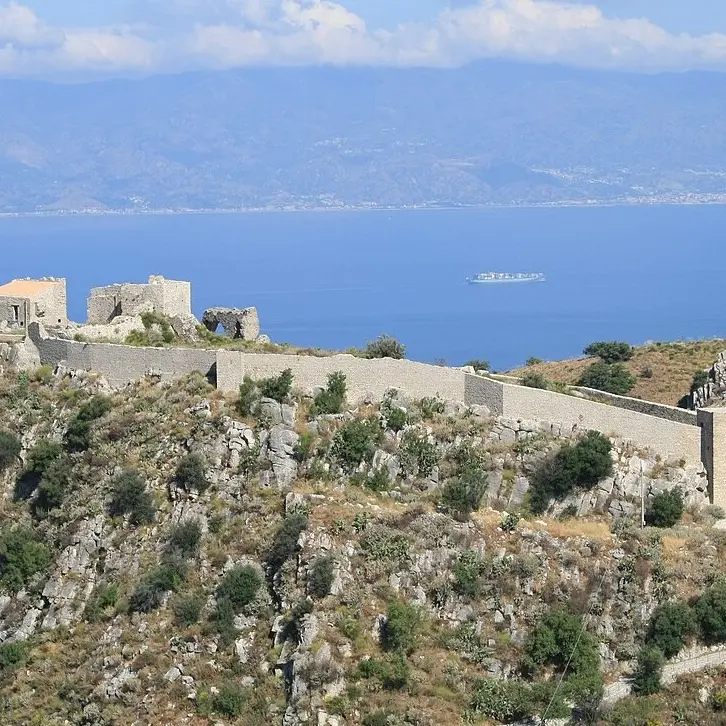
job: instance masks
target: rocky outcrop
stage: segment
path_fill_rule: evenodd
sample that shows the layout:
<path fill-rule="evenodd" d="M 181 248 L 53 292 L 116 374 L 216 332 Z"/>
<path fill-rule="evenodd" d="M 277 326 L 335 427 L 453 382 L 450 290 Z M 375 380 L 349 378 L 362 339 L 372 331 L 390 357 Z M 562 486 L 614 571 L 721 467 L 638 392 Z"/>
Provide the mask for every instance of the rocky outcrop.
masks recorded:
<path fill-rule="evenodd" d="M 257 309 L 253 307 L 242 309 L 217 307 L 206 310 L 202 319 L 202 324 L 211 332 L 216 332 L 220 325 L 228 337 L 252 342 L 257 341 L 260 336 L 260 324 Z"/>
<path fill-rule="evenodd" d="M 55 571 L 46 584 L 42 593 L 49 606 L 42 624 L 44 628 L 54 628 L 60 626 L 67 626 L 79 619 L 94 588 L 96 556 L 103 538 L 104 516 L 99 516 L 83 521 L 74 536 L 71 543 L 60 555 Z"/>
<path fill-rule="evenodd" d="M 720 354 L 718 359 L 714 365 L 707 373 L 708 377 L 705 383 L 691 391 L 688 401 L 689 407 L 694 410 L 714 405 L 726 405 L 726 350 Z"/>

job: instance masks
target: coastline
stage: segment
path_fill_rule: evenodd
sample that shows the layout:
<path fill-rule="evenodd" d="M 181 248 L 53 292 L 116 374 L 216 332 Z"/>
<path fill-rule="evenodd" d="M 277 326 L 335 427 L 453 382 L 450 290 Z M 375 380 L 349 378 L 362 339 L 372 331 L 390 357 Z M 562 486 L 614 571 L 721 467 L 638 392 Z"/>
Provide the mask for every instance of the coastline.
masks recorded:
<path fill-rule="evenodd" d="M 652 200 L 643 198 L 614 200 L 567 200 L 558 202 L 464 205 L 451 205 L 376 206 L 365 205 L 332 207 L 328 206 L 314 207 L 296 207 L 186 208 L 126 210 L 114 209 L 60 210 L 25 212 L 0 212 L 0 220 L 31 218 L 135 217 L 158 216 L 260 214 L 341 213 L 361 213 L 366 212 L 379 213 L 462 211 L 482 212 L 491 210 L 522 209 L 573 209 L 631 207 L 722 206 L 726 205 L 726 195 L 717 199 L 705 198 L 686 200 Z"/>

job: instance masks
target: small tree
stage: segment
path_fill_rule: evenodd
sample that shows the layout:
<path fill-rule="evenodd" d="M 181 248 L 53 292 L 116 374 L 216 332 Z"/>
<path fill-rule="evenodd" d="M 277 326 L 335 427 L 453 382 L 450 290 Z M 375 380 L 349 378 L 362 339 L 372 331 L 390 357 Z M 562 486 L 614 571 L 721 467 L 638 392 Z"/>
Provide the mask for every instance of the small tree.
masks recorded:
<path fill-rule="evenodd" d="M 22 448 L 20 440 L 14 435 L 6 431 L 0 431 L 0 473 L 8 468 L 17 461 Z"/>
<path fill-rule="evenodd" d="M 639 653 L 637 666 L 633 674 L 632 685 L 633 690 L 637 695 L 646 696 L 654 694 L 659 692 L 661 688 L 662 673 L 665 660 L 663 653 L 656 647 L 643 647 Z"/>
<path fill-rule="evenodd" d="M 294 513 L 287 516 L 274 536 L 267 558 L 267 562 L 273 572 L 277 572 L 297 550 L 297 544 L 301 533 L 307 528 L 308 520 L 306 515 L 299 513 Z"/>
<path fill-rule="evenodd" d="M 371 419 L 350 421 L 343 425 L 334 436 L 331 447 L 331 453 L 333 458 L 347 474 L 351 474 L 359 467 L 361 463 L 370 461 L 375 451 L 376 446 L 381 439 L 382 433 L 379 423 Z"/>
<path fill-rule="evenodd" d="M 633 356 L 634 350 L 629 344 L 624 342 L 610 341 L 606 342 L 602 341 L 593 343 L 588 346 L 584 349 L 584 354 L 591 357 L 598 357 L 606 363 L 628 362 Z"/>
<path fill-rule="evenodd" d="M 51 440 L 45 439 L 40 441 L 29 451 L 25 468 L 16 483 L 14 495 L 16 500 L 27 500 L 37 489 L 43 477 L 52 464 L 63 456 L 63 450 L 60 444 Z"/>
<path fill-rule="evenodd" d="M 105 396 L 97 395 L 82 405 L 75 417 L 70 422 L 65 437 L 65 444 L 68 451 L 73 452 L 81 452 L 87 450 L 90 446 L 91 423 L 99 419 L 112 409 L 111 400 Z"/>
<path fill-rule="evenodd" d="M 218 604 L 225 603 L 229 605 L 234 613 L 242 611 L 249 607 L 256 599 L 262 584 L 262 580 L 257 570 L 250 566 L 237 566 L 225 574 L 217 588 L 216 599 Z"/>
<path fill-rule="evenodd" d="M 329 414 L 337 414 L 341 412 L 346 399 L 347 386 L 345 373 L 340 372 L 329 373 L 327 387 L 320 391 L 315 397 L 312 415 Z"/>
<path fill-rule="evenodd" d="M 208 488 L 209 484 L 206 478 L 205 466 L 205 462 L 202 456 L 197 453 L 189 453 L 180 462 L 177 469 L 175 478 L 177 483 L 186 491 L 194 491 L 203 492 Z"/>
<path fill-rule="evenodd" d="M 709 382 L 710 378 L 709 372 L 705 370 L 700 370 L 695 373 L 693 377 L 690 390 L 692 394 L 693 393 L 704 386 Z"/>
<path fill-rule="evenodd" d="M 129 520 L 133 525 L 150 524 L 155 518 L 155 509 L 153 499 L 146 489 L 145 483 L 138 472 L 134 470 L 125 470 L 114 479 L 112 486 L 113 491 L 109 509 L 111 516 L 119 516 L 130 515 Z"/>
<path fill-rule="evenodd" d="M 368 343 L 365 350 L 365 357 L 371 359 L 380 359 L 384 358 L 399 359 L 404 359 L 406 352 L 405 346 L 391 336 L 384 335 Z"/>
<path fill-rule="evenodd" d="M 685 639 L 696 632 L 696 624 L 693 612 L 687 604 L 682 602 L 672 602 L 659 605 L 653 613 L 650 620 L 646 641 L 647 645 L 658 648 L 666 658 L 671 658 L 677 655 L 685 645 Z"/>
<path fill-rule="evenodd" d="M 292 369 L 285 369 L 279 376 L 263 379 L 259 384 L 259 388 L 262 396 L 273 399 L 281 403 L 287 402 L 289 397 L 293 381 Z"/>
<path fill-rule="evenodd" d="M 43 542 L 38 542 L 28 530 L 20 528 L 0 531 L 0 585 L 7 593 L 14 594 L 20 591 L 33 576 L 47 567 L 51 559 L 50 552 Z"/>
<path fill-rule="evenodd" d="M 480 508 L 486 492 L 488 475 L 476 462 L 471 462 L 470 465 L 462 467 L 459 471 L 457 477 L 446 483 L 442 490 L 440 501 L 441 506 L 456 518 L 463 521 L 469 518 L 472 513 Z"/>
<path fill-rule="evenodd" d="M 194 625 L 199 621 L 205 602 L 204 596 L 199 594 L 187 594 L 179 597 L 173 602 L 172 606 L 175 624 L 180 627 L 188 627 Z"/>
<path fill-rule="evenodd" d="M 382 633 L 382 644 L 386 650 L 399 652 L 403 654 L 410 654 L 416 647 L 422 622 L 422 616 L 419 609 L 407 603 L 395 601 L 389 604 L 386 621 Z"/>
<path fill-rule="evenodd" d="M 610 364 L 599 360 L 584 370 L 577 382 L 580 386 L 618 395 L 625 395 L 630 392 L 635 385 L 637 379 L 620 363 Z"/>
<path fill-rule="evenodd" d="M 677 487 L 668 491 L 664 491 L 655 495 L 646 513 L 646 523 L 651 526 L 666 528 L 674 526 L 682 517 L 684 510 L 684 503 L 682 491 Z"/>
<path fill-rule="evenodd" d="M 212 704 L 213 710 L 220 715 L 230 718 L 235 719 L 241 715 L 246 698 L 244 690 L 238 684 L 231 682 L 222 684 L 217 694 L 213 695 Z"/>
<path fill-rule="evenodd" d="M 252 416 L 255 412 L 257 404 L 259 400 L 259 394 L 256 383 L 249 376 L 245 376 L 243 382 L 240 386 L 238 400 L 236 406 L 239 413 L 244 417 Z"/>
<path fill-rule="evenodd" d="M 485 360 L 477 359 L 473 359 L 468 361 L 463 365 L 466 367 L 472 367 L 476 371 L 481 371 L 479 370 L 488 371 L 491 369 L 491 365 L 489 361 Z"/>
<path fill-rule="evenodd" d="M 63 457 L 50 463 L 44 473 L 39 486 L 33 508 L 35 516 L 39 518 L 44 518 L 52 511 L 61 507 L 66 495 L 71 488 L 71 468 L 67 458 Z"/>
<path fill-rule="evenodd" d="M 541 373 L 533 372 L 527 372 L 521 377 L 520 381 L 521 385 L 532 388 L 545 390 L 549 389 L 549 382 Z"/>
<path fill-rule="evenodd" d="M 314 564 L 311 570 L 308 582 L 308 590 L 313 597 L 322 598 L 326 597 L 330 592 L 334 579 L 334 559 L 330 556 L 323 556 L 316 559 Z"/>
<path fill-rule="evenodd" d="M 719 579 L 703 593 L 694 606 L 694 612 L 701 635 L 708 644 L 714 644 L 726 642 L 726 579 Z"/>
<path fill-rule="evenodd" d="M 545 511 L 551 499 L 563 499 L 577 487 L 590 488 L 612 473 L 611 442 L 598 432 L 591 431 L 574 445 L 567 444 L 553 456 L 543 461 L 530 476 L 531 492 L 530 503 L 534 513 L 541 513 Z"/>
<path fill-rule="evenodd" d="M 189 519 L 173 526 L 170 532 L 168 541 L 169 551 L 178 553 L 183 558 L 188 559 L 196 556 L 199 550 L 202 533 L 200 522 L 195 519 Z"/>

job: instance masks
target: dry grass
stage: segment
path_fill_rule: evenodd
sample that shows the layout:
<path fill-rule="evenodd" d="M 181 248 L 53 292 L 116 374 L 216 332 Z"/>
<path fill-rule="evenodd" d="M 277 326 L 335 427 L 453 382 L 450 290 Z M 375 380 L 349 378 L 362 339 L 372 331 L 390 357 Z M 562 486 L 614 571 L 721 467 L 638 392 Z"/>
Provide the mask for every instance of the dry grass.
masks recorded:
<path fill-rule="evenodd" d="M 637 377 L 636 386 L 629 395 L 646 400 L 669 405 L 677 405 L 679 400 L 689 392 L 694 373 L 711 367 L 722 351 L 726 350 L 726 340 L 716 339 L 707 341 L 660 343 L 652 343 L 636 348 L 632 360 L 624 365 Z M 509 375 L 520 376 L 526 371 L 539 373 L 551 381 L 574 385 L 584 369 L 595 360 L 590 358 L 583 358 L 552 362 L 547 362 L 511 371 Z M 652 370 L 652 377 L 648 378 L 643 376 L 645 370 Z"/>
<path fill-rule="evenodd" d="M 539 520 L 527 524 L 530 528 L 546 530 L 552 536 L 557 538 L 566 539 L 576 537 L 588 538 L 603 541 L 612 541 L 613 536 L 607 523 L 603 521 L 584 520 L 579 518 L 573 517 L 572 519 L 564 520 Z"/>

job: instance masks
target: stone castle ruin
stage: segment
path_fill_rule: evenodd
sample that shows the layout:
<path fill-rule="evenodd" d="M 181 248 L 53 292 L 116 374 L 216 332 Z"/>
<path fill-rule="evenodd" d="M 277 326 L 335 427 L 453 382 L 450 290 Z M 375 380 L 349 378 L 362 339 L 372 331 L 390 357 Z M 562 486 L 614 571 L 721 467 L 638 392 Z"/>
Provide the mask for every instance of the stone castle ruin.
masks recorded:
<path fill-rule="evenodd" d="M 152 311 L 169 319 L 176 331 L 175 321 L 184 321 L 187 329 L 197 333 L 198 322 L 191 313 L 191 284 L 152 276 L 147 284 L 114 285 L 93 290 L 88 302 L 89 323 L 83 326 L 67 323 L 65 280 L 17 280 L 0 287 L 0 330 L 26 331 L 25 340 L 0 342 L 0 365 L 5 361 L 27 370 L 44 364 L 58 371 L 93 372 L 102 375 L 109 386 L 121 387 L 148 374 L 166 380 L 197 371 L 208 377 L 221 391 L 234 395 L 247 375 L 257 381 L 291 369 L 297 387 L 310 392 L 325 386 L 331 373 L 341 372 L 346 375 L 350 402 L 380 401 L 390 388 L 416 398 L 434 397 L 487 412 L 509 431 L 579 431 L 594 430 L 672 462 L 701 471 L 712 503 L 726 507 L 726 407 L 686 410 L 626 397 L 573 389 L 570 394 L 530 388 L 512 382 L 476 375 L 472 369 L 451 368 L 402 360 L 369 360 L 347 355 L 317 357 L 198 345 L 142 346 L 124 345 L 129 325 L 142 326 L 141 314 Z M 255 309 L 210 308 L 202 318 L 205 328 L 216 331 L 221 325 L 230 339 L 263 341 Z"/>
<path fill-rule="evenodd" d="M 49 328 L 63 327 L 68 326 L 66 280 L 61 278 L 43 278 L 38 280 L 24 279 L 17 279 L 0 286 L 0 331 L 27 330 L 28 325 L 33 322 L 39 322 Z"/>
<path fill-rule="evenodd" d="M 103 325 L 112 323 L 114 319 L 121 317 L 137 317 L 148 312 L 155 312 L 170 318 L 178 317 L 187 318 L 192 316 L 191 303 L 191 283 L 187 282 L 168 280 L 161 276 L 150 276 L 147 284 L 124 283 L 92 289 L 88 301 L 88 325 Z"/>

